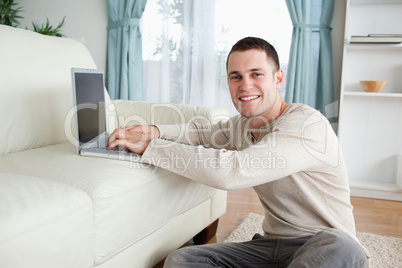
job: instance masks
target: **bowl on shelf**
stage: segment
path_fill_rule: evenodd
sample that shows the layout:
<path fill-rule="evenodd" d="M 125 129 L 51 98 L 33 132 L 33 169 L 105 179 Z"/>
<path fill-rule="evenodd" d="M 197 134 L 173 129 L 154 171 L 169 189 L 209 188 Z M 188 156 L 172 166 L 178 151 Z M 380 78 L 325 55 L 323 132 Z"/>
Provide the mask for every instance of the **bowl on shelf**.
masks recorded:
<path fill-rule="evenodd" d="M 380 92 L 383 90 L 387 83 L 387 81 L 360 81 L 360 83 L 362 87 L 365 92 Z"/>

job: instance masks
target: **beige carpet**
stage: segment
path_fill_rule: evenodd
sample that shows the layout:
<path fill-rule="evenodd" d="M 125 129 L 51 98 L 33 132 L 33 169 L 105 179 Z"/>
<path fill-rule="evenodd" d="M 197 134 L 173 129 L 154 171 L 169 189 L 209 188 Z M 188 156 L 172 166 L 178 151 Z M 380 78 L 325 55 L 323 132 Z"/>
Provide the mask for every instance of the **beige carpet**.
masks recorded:
<path fill-rule="evenodd" d="M 370 262 L 370 268 L 402 268 L 402 238 L 388 237 L 366 233 L 358 233 L 357 235 L 363 245 L 369 250 L 371 255 Z M 234 242 L 240 242 L 250 240 L 255 233 L 263 233 L 261 226 L 264 216 L 252 213 L 250 213 L 243 221 L 229 236 L 223 243 Z"/>

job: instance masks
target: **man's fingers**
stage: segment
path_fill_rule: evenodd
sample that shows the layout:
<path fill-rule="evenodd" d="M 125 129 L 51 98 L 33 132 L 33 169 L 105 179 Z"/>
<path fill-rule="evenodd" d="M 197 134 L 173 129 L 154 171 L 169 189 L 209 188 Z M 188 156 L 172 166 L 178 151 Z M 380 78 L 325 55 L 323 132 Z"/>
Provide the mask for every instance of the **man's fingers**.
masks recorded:
<path fill-rule="evenodd" d="M 114 140 L 114 141 L 110 143 L 108 148 L 111 149 L 117 146 L 121 146 L 119 145 L 129 148 L 128 146 L 132 144 L 131 143 L 125 139 L 118 139 Z"/>
<path fill-rule="evenodd" d="M 108 140 L 108 147 L 111 148 L 115 147 L 116 145 L 113 146 L 114 143 L 115 145 L 115 142 L 122 138 L 125 138 L 125 130 L 120 128 L 119 129 L 115 129 L 111 135 L 110 136 Z"/>
<path fill-rule="evenodd" d="M 114 130 L 112 134 L 110 136 L 108 140 L 108 145 L 110 148 L 111 143 L 113 143 L 116 138 L 116 134 L 115 134 L 117 129 L 115 130 Z"/>
<path fill-rule="evenodd" d="M 110 138 L 116 138 L 122 135 L 120 134 L 125 132 L 124 129 L 124 128 L 116 128 L 110 136 Z"/>
<path fill-rule="evenodd" d="M 112 135 L 114 135 L 114 139 L 118 139 L 125 138 L 126 134 L 126 130 L 124 129 L 119 129 L 121 128 L 117 129 L 116 129 Z"/>
<path fill-rule="evenodd" d="M 116 144 L 117 140 L 110 141 L 109 139 L 108 148 L 109 149 L 110 149 L 116 146 Z"/>
<path fill-rule="evenodd" d="M 131 130 L 142 126 L 140 125 L 133 125 L 131 126 L 125 127 L 126 130 Z"/>
<path fill-rule="evenodd" d="M 140 125 L 134 125 L 129 127 L 122 127 L 114 130 L 110 137 L 108 141 L 108 148 L 111 149 L 115 147 L 120 145 L 125 147 L 129 149 L 134 152 L 142 154 L 148 145 L 151 138 L 146 134 L 144 135 L 143 131 L 150 129 L 146 128 Z"/>

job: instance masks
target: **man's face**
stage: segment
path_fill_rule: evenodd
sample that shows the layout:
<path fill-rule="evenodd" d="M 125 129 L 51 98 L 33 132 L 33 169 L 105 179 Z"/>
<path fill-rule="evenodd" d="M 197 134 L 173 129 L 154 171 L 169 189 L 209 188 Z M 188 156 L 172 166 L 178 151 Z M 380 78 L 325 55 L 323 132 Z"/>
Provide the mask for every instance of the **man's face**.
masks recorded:
<path fill-rule="evenodd" d="M 228 83 L 232 101 L 239 113 L 248 118 L 262 116 L 268 119 L 272 112 L 272 108 L 281 101 L 278 89 L 283 84 L 283 73 L 281 69 L 274 73 L 274 64 L 269 61 L 265 51 L 254 49 L 244 51 L 236 51 L 231 54 L 228 61 Z"/>

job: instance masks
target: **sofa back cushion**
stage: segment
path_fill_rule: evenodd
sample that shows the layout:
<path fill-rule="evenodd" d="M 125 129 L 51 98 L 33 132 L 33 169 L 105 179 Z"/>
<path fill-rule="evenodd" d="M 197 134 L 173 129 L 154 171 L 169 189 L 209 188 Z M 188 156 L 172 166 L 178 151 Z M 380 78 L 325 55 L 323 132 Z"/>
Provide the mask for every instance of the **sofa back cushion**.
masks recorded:
<path fill-rule="evenodd" d="M 149 124 L 154 125 L 181 124 L 188 123 L 213 124 L 219 121 L 229 119 L 229 114 L 225 109 L 213 107 L 199 106 L 181 104 L 161 103 L 155 103 L 135 101 L 117 100 L 113 100 L 112 102 L 116 107 L 116 113 L 118 126 L 127 126 L 135 124 Z M 113 120 L 109 119 L 112 124 Z"/>
<path fill-rule="evenodd" d="M 72 39 L 46 36 L 26 30 L 0 25 L 0 124 L 1 128 L 0 137 L 0 155 L 60 143 L 67 141 L 64 127 L 66 114 L 73 108 L 73 101 L 71 71 L 71 67 L 88 68 L 97 68 L 90 54 L 84 45 Z"/>

